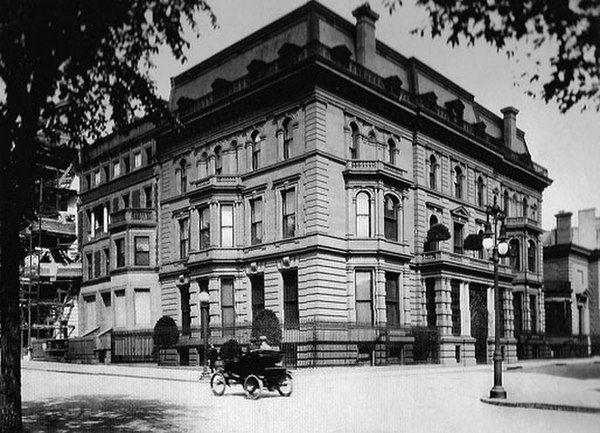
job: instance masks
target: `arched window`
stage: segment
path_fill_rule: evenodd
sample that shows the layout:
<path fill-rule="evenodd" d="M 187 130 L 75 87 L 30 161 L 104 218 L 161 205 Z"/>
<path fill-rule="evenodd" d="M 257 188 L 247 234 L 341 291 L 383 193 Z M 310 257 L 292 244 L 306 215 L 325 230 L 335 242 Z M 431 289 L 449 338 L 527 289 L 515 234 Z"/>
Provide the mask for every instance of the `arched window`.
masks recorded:
<path fill-rule="evenodd" d="M 260 136 L 259 131 L 256 130 L 251 133 L 252 153 L 252 170 L 257 170 L 260 166 L 260 151 L 261 153 L 260 144 Z"/>
<path fill-rule="evenodd" d="M 507 190 L 505 190 L 503 196 L 503 201 L 504 213 L 507 218 L 510 214 L 510 201 L 509 194 Z"/>
<path fill-rule="evenodd" d="M 536 261 L 537 250 L 535 242 L 531 239 L 528 243 L 528 270 L 531 272 L 536 272 Z"/>
<path fill-rule="evenodd" d="M 524 197 L 522 203 L 522 213 L 524 218 L 528 218 L 529 214 L 529 208 L 527 198 Z"/>
<path fill-rule="evenodd" d="M 232 140 L 230 144 L 230 151 L 233 153 L 234 157 L 234 162 L 233 166 L 234 174 L 239 174 L 240 170 L 238 158 L 238 144 L 236 140 Z"/>
<path fill-rule="evenodd" d="M 386 195 L 384 199 L 384 234 L 386 239 L 397 241 L 398 239 L 398 223 L 399 205 L 399 201 L 395 197 L 390 195 Z"/>
<path fill-rule="evenodd" d="M 365 192 L 360 192 L 356 197 L 356 235 L 359 237 L 370 237 L 371 233 L 370 226 L 370 196 Z"/>
<path fill-rule="evenodd" d="M 431 215 L 429 221 L 429 228 L 430 228 L 434 225 L 438 223 L 438 219 L 437 216 L 433 215 Z"/>
<path fill-rule="evenodd" d="M 509 242 L 510 265 L 512 269 L 516 270 L 520 270 L 520 244 L 518 240 L 514 239 Z"/>
<path fill-rule="evenodd" d="M 477 202 L 478 206 L 484 206 L 485 204 L 485 184 L 483 178 L 479 176 L 476 183 L 477 193 Z"/>
<path fill-rule="evenodd" d="M 215 158 L 215 175 L 221 175 L 222 173 L 222 161 L 221 148 L 220 146 L 216 146 L 214 150 Z"/>
<path fill-rule="evenodd" d="M 289 159 L 290 155 L 290 150 L 293 145 L 293 133 L 292 122 L 290 118 L 286 118 L 282 124 L 283 130 L 283 159 L 285 160 Z"/>
<path fill-rule="evenodd" d="M 429 186 L 432 190 L 437 188 L 437 175 L 438 165 L 436 157 L 432 154 L 429 159 Z"/>
<path fill-rule="evenodd" d="M 179 163 L 179 192 L 183 194 L 187 192 L 187 163 L 185 159 L 181 159 Z"/>
<path fill-rule="evenodd" d="M 390 138 L 388 141 L 387 151 L 387 155 L 388 163 L 392 165 L 395 165 L 396 161 L 396 144 L 393 139 Z"/>
<path fill-rule="evenodd" d="M 453 173 L 454 195 L 457 198 L 462 199 L 463 197 L 463 182 L 464 178 L 462 170 L 458 165 L 454 169 Z"/>
<path fill-rule="evenodd" d="M 355 122 L 350 123 L 351 132 L 350 155 L 350 159 L 359 159 L 360 135 L 359 128 Z"/>

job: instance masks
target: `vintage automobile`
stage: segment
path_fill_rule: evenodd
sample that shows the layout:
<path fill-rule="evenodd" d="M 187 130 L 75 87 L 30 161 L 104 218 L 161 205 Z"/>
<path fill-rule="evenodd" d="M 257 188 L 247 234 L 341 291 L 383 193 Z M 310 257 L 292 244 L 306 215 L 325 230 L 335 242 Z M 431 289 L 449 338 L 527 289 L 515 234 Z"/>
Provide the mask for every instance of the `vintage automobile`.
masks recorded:
<path fill-rule="evenodd" d="M 276 350 L 268 349 L 256 349 L 232 359 L 224 360 L 223 367 L 212 375 L 210 381 L 212 392 L 217 396 L 222 396 L 227 386 L 234 384 L 241 384 L 247 397 L 251 399 L 258 399 L 265 388 L 270 391 L 278 391 L 281 396 L 290 396 L 293 390 L 293 378 L 291 372 L 281 365 L 282 353 Z"/>

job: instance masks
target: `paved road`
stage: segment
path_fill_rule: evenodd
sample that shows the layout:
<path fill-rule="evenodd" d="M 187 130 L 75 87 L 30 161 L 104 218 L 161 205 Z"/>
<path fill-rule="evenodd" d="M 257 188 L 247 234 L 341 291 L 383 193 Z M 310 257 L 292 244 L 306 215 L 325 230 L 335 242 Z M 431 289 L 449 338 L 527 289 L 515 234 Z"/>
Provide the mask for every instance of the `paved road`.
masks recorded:
<path fill-rule="evenodd" d="M 245 400 L 241 387 L 230 388 L 223 397 L 213 397 L 206 383 L 172 382 L 161 380 L 98 376 L 37 371 L 23 371 L 24 420 L 26 429 L 31 432 L 94 431 L 143 432 L 147 431 L 200 432 L 404 432 L 566 432 L 570 431 L 598 433 L 600 414 L 591 414 L 490 406 L 480 402 L 480 398 L 489 392 L 492 371 L 473 370 L 457 371 L 418 371 L 412 372 L 374 369 L 363 370 L 301 371 L 297 374 L 294 392 L 289 399 L 272 394 L 255 401 Z M 505 386 L 509 393 L 544 381 L 546 387 L 561 392 L 560 386 L 567 386 L 573 379 L 521 371 L 505 373 Z"/>

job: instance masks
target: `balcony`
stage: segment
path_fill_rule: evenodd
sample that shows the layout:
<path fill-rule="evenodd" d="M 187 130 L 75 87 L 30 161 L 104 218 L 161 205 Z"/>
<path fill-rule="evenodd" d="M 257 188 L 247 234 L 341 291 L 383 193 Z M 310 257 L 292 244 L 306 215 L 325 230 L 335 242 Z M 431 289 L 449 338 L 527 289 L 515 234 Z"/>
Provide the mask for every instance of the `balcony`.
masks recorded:
<path fill-rule="evenodd" d="M 537 220 L 528 217 L 524 217 L 507 217 L 505 220 L 505 225 L 507 230 L 531 230 L 539 233 L 543 233 L 543 230 Z"/>
<path fill-rule="evenodd" d="M 156 227 L 156 213 L 154 209 L 124 209 L 110 214 L 110 219 L 109 230 L 112 231 L 129 227 Z"/>
<path fill-rule="evenodd" d="M 221 192 L 240 192 L 243 185 L 241 178 L 239 176 L 217 175 L 213 175 L 193 182 L 190 182 L 197 187 L 188 193 L 190 195 L 195 195 L 218 191 Z"/>
<path fill-rule="evenodd" d="M 391 183 L 406 187 L 411 185 L 412 183 L 407 174 L 407 171 L 382 161 L 378 160 L 351 160 L 346 163 L 346 168 L 343 173 L 346 178 L 365 178 L 373 179 L 374 177 L 381 178 Z"/>
<path fill-rule="evenodd" d="M 438 250 L 423 253 L 421 257 L 421 264 L 430 264 L 453 265 L 465 268 L 471 270 L 488 272 L 493 275 L 493 262 L 490 260 L 475 258 L 469 255 L 465 255 L 451 252 Z M 510 267 L 499 263 L 498 268 L 500 274 L 512 275 L 513 271 Z"/>

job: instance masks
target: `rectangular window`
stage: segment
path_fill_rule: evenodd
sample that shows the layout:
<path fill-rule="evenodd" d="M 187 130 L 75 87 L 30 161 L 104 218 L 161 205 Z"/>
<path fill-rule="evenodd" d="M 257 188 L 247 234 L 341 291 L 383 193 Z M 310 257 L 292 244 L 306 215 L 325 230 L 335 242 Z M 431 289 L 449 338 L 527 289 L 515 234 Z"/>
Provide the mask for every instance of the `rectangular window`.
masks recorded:
<path fill-rule="evenodd" d="M 181 285 L 180 288 L 181 312 L 182 334 L 189 336 L 191 335 L 191 316 L 190 293 L 190 285 Z"/>
<path fill-rule="evenodd" d="M 134 245 L 135 251 L 134 264 L 137 266 L 150 266 L 150 255 L 149 236 L 135 236 L 134 239 Z"/>
<path fill-rule="evenodd" d="M 260 150 L 261 152 L 260 146 L 260 142 L 254 142 L 252 146 L 252 170 L 256 170 L 261 167 L 260 166 Z"/>
<path fill-rule="evenodd" d="M 101 174 L 100 170 L 96 170 L 94 173 L 94 186 L 96 186 L 100 184 L 101 182 Z"/>
<path fill-rule="evenodd" d="M 288 190 L 282 191 L 282 211 L 283 219 L 282 223 L 283 231 L 283 238 L 289 238 L 295 236 L 296 219 L 296 194 L 294 189 L 290 189 Z"/>
<path fill-rule="evenodd" d="M 251 244 L 253 245 L 262 243 L 262 231 L 263 209 L 262 200 L 261 198 L 252 200 L 250 202 L 251 224 Z"/>
<path fill-rule="evenodd" d="M 523 293 L 519 292 L 515 292 L 513 295 L 513 302 L 514 324 L 514 332 L 515 336 L 519 336 L 523 331 L 522 324 L 522 304 L 523 300 L 522 299 Z"/>
<path fill-rule="evenodd" d="M 102 167 L 103 173 L 103 177 L 105 182 L 109 181 L 110 179 L 109 167 L 110 166 L 106 165 Z"/>
<path fill-rule="evenodd" d="M 115 298 L 114 297 L 115 320 L 115 327 L 126 327 L 126 305 L 125 290 L 119 290 L 114 292 Z"/>
<path fill-rule="evenodd" d="M 199 210 L 199 249 L 207 249 L 210 245 L 210 211 L 209 207 L 205 207 Z"/>
<path fill-rule="evenodd" d="M 150 289 L 134 289 L 134 320 L 136 325 L 151 326 L 151 306 Z"/>
<path fill-rule="evenodd" d="M 141 208 L 141 194 L 140 190 L 133 190 L 131 194 L 131 201 L 132 207 L 133 209 L 137 209 Z"/>
<path fill-rule="evenodd" d="M 456 280 L 451 280 L 451 308 L 452 330 L 452 335 L 461 335 L 461 322 L 460 299 L 460 282 Z"/>
<path fill-rule="evenodd" d="M 106 292 L 101 294 L 103 305 L 103 322 L 104 320 L 103 327 L 106 328 L 110 328 L 113 326 L 111 294 L 110 292 Z"/>
<path fill-rule="evenodd" d="M 182 259 L 188 257 L 189 249 L 189 235 L 190 237 L 189 229 L 189 218 L 183 218 L 178 221 L 179 225 L 179 258 Z"/>
<path fill-rule="evenodd" d="M 386 299 L 387 325 L 389 326 L 400 326 L 400 317 L 399 286 L 398 281 L 399 275 L 395 273 L 386 272 L 385 277 Z"/>
<path fill-rule="evenodd" d="M 436 327 L 437 323 L 436 309 L 435 290 L 435 279 L 426 279 L 426 300 L 427 322 L 427 327 Z"/>
<path fill-rule="evenodd" d="M 124 267 L 125 265 L 125 256 L 124 239 L 117 239 L 115 240 L 116 262 L 117 268 Z"/>
<path fill-rule="evenodd" d="M 222 324 L 224 331 L 232 330 L 235 325 L 234 291 L 234 282 L 233 278 L 221 278 L 221 302 Z"/>
<path fill-rule="evenodd" d="M 103 251 L 104 256 L 105 268 L 105 273 L 107 276 L 110 272 L 110 250 L 107 248 L 106 247 Z"/>
<path fill-rule="evenodd" d="M 144 188 L 145 208 L 149 209 L 153 207 L 153 190 L 152 186 L 149 186 Z"/>
<path fill-rule="evenodd" d="M 121 166 L 120 161 L 115 161 L 117 162 L 113 162 L 113 178 L 115 178 L 121 175 Z"/>
<path fill-rule="evenodd" d="M 234 238 L 233 229 L 233 205 L 221 205 L 221 247 L 233 247 Z"/>
<path fill-rule="evenodd" d="M 123 209 L 129 209 L 130 205 L 130 198 L 129 193 L 126 194 L 122 196 L 123 205 Z"/>
<path fill-rule="evenodd" d="M 145 150 L 146 156 L 146 160 L 147 164 L 151 164 L 152 163 L 153 153 L 152 147 L 146 147 Z"/>
<path fill-rule="evenodd" d="M 85 312 L 85 330 L 88 331 L 96 327 L 96 298 L 94 294 L 90 296 L 84 296 Z"/>
<path fill-rule="evenodd" d="M 529 307 L 530 312 L 531 332 L 533 333 L 537 333 L 537 299 L 536 295 L 530 295 L 529 300 L 530 298 Z"/>
<path fill-rule="evenodd" d="M 254 275 L 250 277 L 251 286 L 252 290 L 251 295 L 252 293 L 252 316 L 255 318 L 259 311 L 263 310 L 265 306 L 264 301 L 264 274 Z"/>
<path fill-rule="evenodd" d="M 123 161 L 123 170 L 124 174 L 129 173 L 130 171 L 130 156 L 128 155 L 124 157 L 122 161 Z"/>
<path fill-rule="evenodd" d="M 88 190 L 92 188 L 91 179 L 91 175 L 88 173 L 85 174 L 85 179 L 84 186 L 85 190 Z"/>
<path fill-rule="evenodd" d="M 291 271 L 286 271 L 282 273 L 283 281 L 284 312 L 284 322 L 287 324 L 295 324 L 299 323 L 298 289 L 298 273 L 296 269 Z"/>
<path fill-rule="evenodd" d="M 355 276 L 356 304 L 356 322 L 362 324 L 374 324 L 373 320 L 372 283 L 372 271 L 356 271 Z"/>
<path fill-rule="evenodd" d="M 93 257 L 91 253 L 87 254 L 86 253 L 87 269 L 87 279 L 93 279 Z"/>
<path fill-rule="evenodd" d="M 454 253 L 461 254 L 463 254 L 464 250 L 463 241 L 464 243 L 463 234 L 463 224 L 455 222 L 453 226 Z"/>
<path fill-rule="evenodd" d="M 118 212 L 120 208 L 119 203 L 119 198 L 113 198 L 112 204 L 112 208 L 113 212 L 114 213 Z"/>
<path fill-rule="evenodd" d="M 141 152 L 137 152 L 135 153 L 134 154 L 134 168 L 138 168 L 142 166 L 142 156 Z"/>

